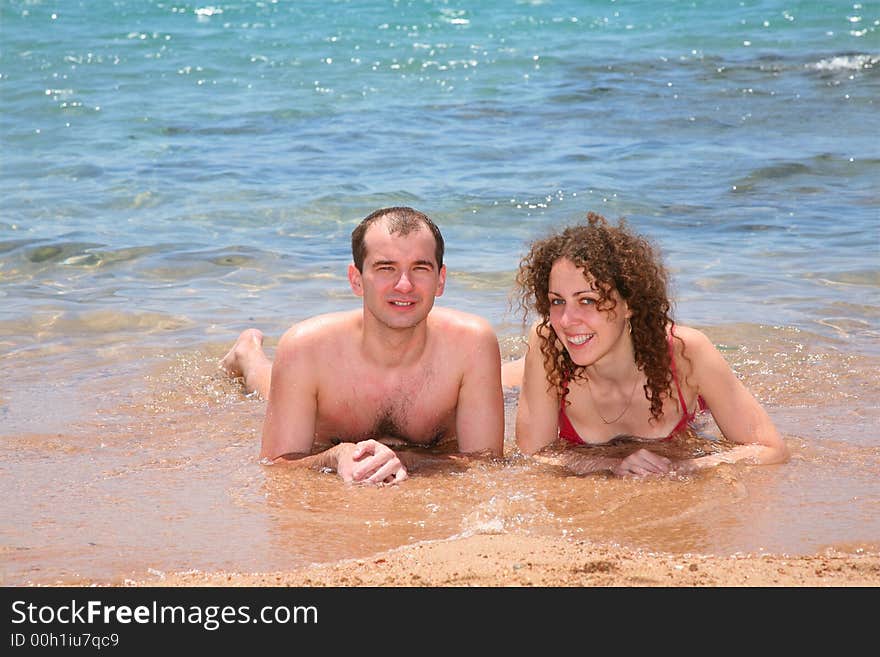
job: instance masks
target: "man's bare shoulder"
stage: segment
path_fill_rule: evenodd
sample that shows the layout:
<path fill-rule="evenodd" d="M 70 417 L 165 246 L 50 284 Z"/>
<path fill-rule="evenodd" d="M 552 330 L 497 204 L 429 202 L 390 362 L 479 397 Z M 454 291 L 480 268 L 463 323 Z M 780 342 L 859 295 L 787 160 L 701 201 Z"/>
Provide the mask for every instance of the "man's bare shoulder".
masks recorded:
<path fill-rule="evenodd" d="M 500 373 L 500 351 L 498 339 L 493 327 L 486 319 L 477 315 L 451 309 L 435 307 L 430 316 L 429 327 L 431 339 L 437 346 L 437 352 L 442 359 L 448 372 L 459 371 L 463 375 L 468 372 L 478 372 L 497 369 Z"/>
<path fill-rule="evenodd" d="M 344 336 L 349 339 L 354 331 L 358 330 L 362 321 L 362 312 L 357 310 L 328 313 L 314 316 L 296 323 L 286 331 L 279 342 L 278 351 L 306 348 L 312 350 L 321 349 L 326 347 L 335 348 L 340 338 Z"/>
<path fill-rule="evenodd" d="M 495 331 L 489 322 L 484 318 L 474 314 L 447 308 L 435 306 L 429 317 L 429 328 L 438 329 L 448 335 L 454 336 L 456 340 L 465 339 L 479 340 L 489 338 L 496 339 Z"/>

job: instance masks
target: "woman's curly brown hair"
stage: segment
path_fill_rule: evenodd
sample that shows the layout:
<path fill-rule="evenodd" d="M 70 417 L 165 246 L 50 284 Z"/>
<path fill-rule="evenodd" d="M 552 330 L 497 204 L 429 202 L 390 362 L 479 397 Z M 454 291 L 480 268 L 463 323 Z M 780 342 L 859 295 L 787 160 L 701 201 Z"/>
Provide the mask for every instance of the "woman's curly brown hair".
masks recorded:
<path fill-rule="evenodd" d="M 616 304 L 612 294 L 613 289 L 626 301 L 631 312 L 632 339 L 636 364 L 646 375 L 645 396 L 650 402 L 652 416 L 656 421 L 661 417 L 664 399 L 671 394 L 672 376 L 666 329 L 675 325 L 670 316 L 670 305 L 667 288 L 668 274 L 651 244 L 644 238 L 632 232 L 623 219 L 615 227 L 601 215 L 589 212 L 586 223 L 572 226 L 532 244 L 528 254 L 522 259 L 516 279 L 519 290 L 520 305 L 525 313 L 534 310 L 540 317 L 538 328 L 545 369 L 551 387 L 564 394 L 567 381 L 587 378 L 582 367 L 574 363 L 550 325 L 549 277 L 553 264 L 563 257 L 594 277 L 599 297 L 597 308 L 604 311 L 613 311 Z"/>

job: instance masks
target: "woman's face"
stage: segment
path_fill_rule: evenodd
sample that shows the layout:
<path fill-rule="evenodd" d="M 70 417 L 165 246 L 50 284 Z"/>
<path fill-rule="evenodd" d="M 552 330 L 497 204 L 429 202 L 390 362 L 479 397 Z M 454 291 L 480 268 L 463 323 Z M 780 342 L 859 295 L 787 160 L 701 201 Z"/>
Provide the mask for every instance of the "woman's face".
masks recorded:
<path fill-rule="evenodd" d="M 615 289 L 611 291 L 610 299 L 617 304 L 613 310 L 600 310 L 597 306 L 600 296 L 593 276 L 566 258 L 561 258 L 554 263 L 551 269 L 549 280 L 550 323 L 558 339 L 565 347 L 574 363 L 581 366 L 592 365 L 614 349 L 627 332 L 627 320 L 631 315 L 631 311 Z"/>

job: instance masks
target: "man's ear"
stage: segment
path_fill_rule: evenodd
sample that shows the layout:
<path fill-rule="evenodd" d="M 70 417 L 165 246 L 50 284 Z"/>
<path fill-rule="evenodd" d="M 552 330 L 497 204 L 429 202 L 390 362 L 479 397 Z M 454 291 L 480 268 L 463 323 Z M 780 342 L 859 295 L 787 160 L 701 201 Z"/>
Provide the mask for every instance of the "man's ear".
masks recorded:
<path fill-rule="evenodd" d="M 355 295 L 359 296 L 363 296 L 363 287 L 362 274 L 353 263 L 349 265 L 348 272 L 348 276 L 351 288 Z"/>
<path fill-rule="evenodd" d="M 443 265 L 440 269 L 437 287 L 436 291 L 435 296 L 440 297 L 443 293 L 445 288 L 446 276 L 446 265 Z"/>

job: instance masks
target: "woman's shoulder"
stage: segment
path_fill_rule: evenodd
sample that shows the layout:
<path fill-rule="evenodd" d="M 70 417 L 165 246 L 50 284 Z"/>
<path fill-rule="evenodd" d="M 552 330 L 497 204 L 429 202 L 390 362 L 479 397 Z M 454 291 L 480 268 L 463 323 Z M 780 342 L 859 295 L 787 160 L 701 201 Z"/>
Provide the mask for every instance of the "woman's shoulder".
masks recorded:
<path fill-rule="evenodd" d="M 708 347 L 714 348 L 714 346 L 709 338 L 701 330 L 691 327 L 678 324 L 670 325 L 667 334 L 679 339 L 672 341 L 677 353 L 684 348 L 690 348 L 702 350 Z"/>
<path fill-rule="evenodd" d="M 535 321 L 530 327 L 528 333 L 529 340 L 541 338 L 546 340 L 555 338 L 555 334 L 553 330 L 549 325 L 539 321 Z"/>
<path fill-rule="evenodd" d="M 680 368 L 687 378 L 701 371 L 707 364 L 712 363 L 718 354 L 718 351 L 711 339 L 702 331 L 692 327 L 675 324 L 669 331 L 670 335 L 675 337 L 671 341 L 676 366 Z"/>
<path fill-rule="evenodd" d="M 676 324 L 668 329 L 667 335 L 676 338 L 670 340 L 675 358 L 679 360 L 683 355 L 686 360 L 694 361 L 694 358 L 698 361 L 716 351 L 715 346 L 706 334 L 701 331 L 690 326 L 684 326 L 680 324 Z"/>
<path fill-rule="evenodd" d="M 543 348 L 546 343 L 555 341 L 555 333 L 551 327 L 541 322 L 535 322 L 529 328 L 526 341 L 528 346 L 527 357 L 529 356 L 533 359 L 543 359 Z"/>

